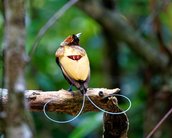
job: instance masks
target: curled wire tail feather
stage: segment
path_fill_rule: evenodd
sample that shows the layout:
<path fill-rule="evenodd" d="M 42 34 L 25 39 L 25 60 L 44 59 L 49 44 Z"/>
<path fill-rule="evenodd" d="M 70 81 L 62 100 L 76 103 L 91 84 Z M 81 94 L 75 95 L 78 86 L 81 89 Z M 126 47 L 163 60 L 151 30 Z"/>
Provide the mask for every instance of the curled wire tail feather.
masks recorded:
<path fill-rule="evenodd" d="M 48 114 L 46 112 L 46 108 L 47 104 L 53 101 L 55 99 L 50 100 L 44 105 L 43 110 L 44 114 L 46 117 L 46 118 L 55 123 L 59 123 L 61 124 L 68 123 L 75 120 L 82 112 L 85 104 L 85 100 L 86 96 L 87 98 L 96 108 L 105 113 L 114 115 L 118 115 L 126 113 L 131 107 L 131 100 L 127 97 L 123 95 L 119 94 L 113 94 L 113 96 L 119 96 L 125 98 L 129 103 L 129 105 L 127 109 L 121 112 L 113 112 L 107 111 L 101 108 L 94 103 L 87 94 L 83 94 L 83 99 L 82 106 L 80 110 L 77 115 L 73 118 L 69 120 L 63 121 L 55 120 L 48 116 Z"/>
<path fill-rule="evenodd" d="M 48 116 L 48 114 L 46 112 L 46 108 L 47 104 L 54 100 L 55 99 L 50 100 L 44 105 L 43 110 L 44 114 L 46 117 L 46 118 L 55 123 L 58 123 L 63 124 L 71 122 L 77 118 L 77 116 L 78 118 L 81 113 L 82 113 L 85 103 L 85 95 L 83 95 L 83 99 L 82 106 L 80 110 L 77 115 L 73 118 L 69 120 L 64 121 L 56 120 L 55 120 Z"/>
<path fill-rule="evenodd" d="M 87 100 L 88 99 L 92 104 L 92 106 L 93 104 L 96 108 L 105 113 L 114 115 L 118 115 L 126 113 L 131 107 L 131 100 L 127 97 L 123 95 L 119 94 L 113 94 L 113 96 L 119 96 L 125 98 L 129 103 L 129 105 L 127 109 L 121 112 L 113 112 L 107 111 L 101 108 L 94 103 L 86 93 Z"/>

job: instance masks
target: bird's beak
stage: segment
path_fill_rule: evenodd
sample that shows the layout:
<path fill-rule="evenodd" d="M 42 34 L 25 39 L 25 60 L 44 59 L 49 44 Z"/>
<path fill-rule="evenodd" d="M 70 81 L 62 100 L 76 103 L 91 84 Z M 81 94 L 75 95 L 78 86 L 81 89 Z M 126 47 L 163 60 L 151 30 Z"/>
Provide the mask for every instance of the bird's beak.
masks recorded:
<path fill-rule="evenodd" d="M 75 35 L 78 37 L 79 38 L 82 33 L 79 33 Z"/>

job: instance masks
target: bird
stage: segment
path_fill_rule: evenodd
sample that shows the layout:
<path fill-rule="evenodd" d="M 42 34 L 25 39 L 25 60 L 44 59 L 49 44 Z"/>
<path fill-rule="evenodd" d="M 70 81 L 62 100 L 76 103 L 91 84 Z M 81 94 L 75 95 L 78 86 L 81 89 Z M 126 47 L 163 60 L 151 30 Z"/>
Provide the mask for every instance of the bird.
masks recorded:
<path fill-rule="evenodd" d="M 75 86 L 82 94 L 86 94 L 88 86 L 88 84 L 90 80 L 90 65 L 88 57 L 86 51 L 80 46 L 79 42 L 79 38 L 81 34 L 82 33 L 77 33 L 79 34 L 74 34 L 70 35 L 62 42 L 60 44 L 59 48 L 55 51 L 56 62 L 59 66 L 62 72 L 64 77 L 68 82 L 70 85 L 69 91 L 72 91 L 72 86 Z"/>

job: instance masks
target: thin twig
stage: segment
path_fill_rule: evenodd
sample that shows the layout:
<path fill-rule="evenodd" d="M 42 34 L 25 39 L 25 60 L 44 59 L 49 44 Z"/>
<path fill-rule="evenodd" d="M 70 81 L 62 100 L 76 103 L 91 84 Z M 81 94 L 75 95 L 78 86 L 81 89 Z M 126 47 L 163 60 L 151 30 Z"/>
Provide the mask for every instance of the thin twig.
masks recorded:
<path fill-rule="evenodd" d="M 147 136 L 146 138 L 150 138 L 157 130 L 167 118 L 172 112 L 172 106 L 171 108 L 165 115 L 158 123 L 153 129 Z"/>
<path fill-rule="evenodd" d="M 43 27 L 42 27 L 37 35 L 32 47 L 29 53 L 30 58 L 32 58 L 32 56 L 36 49 L 40 41 L 45 34 L 52 25 L 54 25 L 54 24 L 66 11 L 78 1 L 79 0 L 71 0 L 67 3 L 53 15 Z"/>

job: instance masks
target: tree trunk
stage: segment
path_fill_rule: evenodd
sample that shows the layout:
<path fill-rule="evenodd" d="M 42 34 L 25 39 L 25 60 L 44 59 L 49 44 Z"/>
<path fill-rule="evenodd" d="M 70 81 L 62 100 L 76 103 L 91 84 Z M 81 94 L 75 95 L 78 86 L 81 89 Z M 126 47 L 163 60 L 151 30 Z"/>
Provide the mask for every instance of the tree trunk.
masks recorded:
<path fill-rule="evenodd" d="M 26 110 L 26 104 L 24 98 L 25 85 L 24 76 L 24 68 L 26 60 L 26 57 L 24 48 L 25 42 L 25 15 L 24 0 L 16 0 L 8 1 L 10 0 L 6 0 L 4 1 L 5 13 L 5 37 L 4 41 L 5 47 L 5 85 L 9 92 L 8 99 L 9 99 L 6 110 L 7 115 L 6 118 L 6 137 L 9 138 L 31 138 L 32 136 L 32 132 L 27 120 L 28 118 Z"/>

